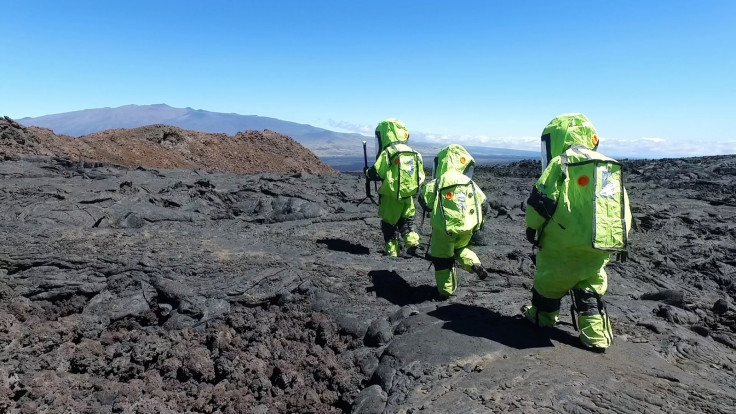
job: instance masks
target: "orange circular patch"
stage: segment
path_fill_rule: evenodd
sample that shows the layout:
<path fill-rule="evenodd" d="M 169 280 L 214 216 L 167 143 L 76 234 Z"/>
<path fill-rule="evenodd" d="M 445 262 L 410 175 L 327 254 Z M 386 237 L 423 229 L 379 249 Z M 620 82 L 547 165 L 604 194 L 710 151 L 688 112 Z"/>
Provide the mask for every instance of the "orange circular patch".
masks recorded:
<path fill-rule="evenodd" d="M 460 160 L 461 164 L 464 164 L 466 162 L 466 158 L 465 157 L 461 157 Z"/>
<path fill-rule="evenodd" d="M 394 164 L 398 164 L 397 165 L 399 164 L 399 160 L 397 157 L 394 162 Z"/>
<path fill-rule="evenodd" d="M 589 182 L 589 177 L 587 176 L 580 176 L 577 181 L 577 184 L 582 187 L 582 186 L 586 186 Z"/>
<path fill-rule="evenodd" d="M 592 138 L 592 142 L 594 146 L 597 146 L 599 142 L 599 140 L 596 134 L 594 134 Z"/>
<path fill-rule="evenodd" d="M 451 192 L 449 192 L 445 194 L 446 199 L 450 200 L 451 198 L 452 200 L 453 194 L 452 192 Z"/>

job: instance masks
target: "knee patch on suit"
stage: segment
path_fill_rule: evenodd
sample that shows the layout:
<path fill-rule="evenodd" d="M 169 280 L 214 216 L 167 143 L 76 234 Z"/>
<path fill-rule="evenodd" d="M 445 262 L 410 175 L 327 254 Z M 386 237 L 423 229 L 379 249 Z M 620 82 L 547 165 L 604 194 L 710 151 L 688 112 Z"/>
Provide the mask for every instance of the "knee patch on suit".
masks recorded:
<path fill-rule="evenodd" d="M 610 321 L 607 313 L 605 304 L 601 296 L 593 291 L 587 291 L 579 289 L 574 289 L 570 291 L 573 298 L 573 304 L 571 308 L 571 314 L 573 314 L 573 324 L 576 330 L 580 331 L 580 338 L 584 345 L 601 349 L 605 349 L 612 343 L 613 337 Z M 576 320 L 574 315 L 576 311 L 578 315 Z"/>
<path fill-rule="evenodd" d="M 381 230 L 383 234 L 384 240 L 386 242 L 393 240 L 398 239 L 397 226 L 388 223 L 384 221 L 381 221 Z"/>
<path fill-rule="evenodd" d="M 401 234 L 405 234 L 416 231 L 415 230 L 414 223 L 414 218 L 412 217 L 404 217 L 406 218 L 402 218 L 398 221 L 396 226 L 399 230 Z"/>
<path fill-rule="evenodd" d="M 573 289 L 571 292 L 574 302 L 574 309 L 579 315 L 584 316 L 604 315 L 606 313 L 605 304 L 603 301 L 602 297 L 595 292 L 578 289 Z"/>
<path fill-rule="evenodd" d="M 399 233 L 403 236 L 406 247 L 414 247 L 419 245 L 420 239 L 419 234 L 415 230 L 413 217 L 400 218 L 396 225 Z"/>
<path fill-rule="evenodd" d="M 559 299 L 553 299 L 547 298 L 538 293 L 536 289 L 532 287 L 532 305 L 536 307 L 539 311 L 544 312 L 550 313 L 559 312 L 561 300 Z"/>
<path fill-rule="evenodd" d="M 454 265 L 455 259 L 454 257 L 444 258 L 442 258 L 432 257 L 432 262 L 434 266 L 436 271 L 446 270 L 448 269 L 452 269 Z"/>

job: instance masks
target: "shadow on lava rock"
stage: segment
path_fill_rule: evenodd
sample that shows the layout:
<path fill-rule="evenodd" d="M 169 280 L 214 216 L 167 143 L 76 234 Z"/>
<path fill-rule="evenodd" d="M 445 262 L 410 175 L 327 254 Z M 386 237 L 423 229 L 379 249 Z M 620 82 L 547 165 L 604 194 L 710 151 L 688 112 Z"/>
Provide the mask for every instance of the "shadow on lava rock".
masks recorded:
<path fill-rule="evenodd" d="M 327 238 L 317 240 L 317 243 L 325 245 L 329 250 L 345 252 L 352 254 L 363 255 L 367 255 L 370 253 L 369 248 L 358 244 L 355 244 L 349 241 L 341 239 Z"/>
<path fill-rule="evenodd" d="M 403 306 L 425 302 L 439 297 L 435 286 L 429 285 L 412 286 L 398 274 L 394 271 L 382 270 L 373 270 L 368 273 L 373 283 L 373 287 L 366 288 L 368 292 L 375 292 L 377 297 L 381 297 L 398 306 Z"/>
<path fill-rule="evenodd" d="M 445 321 L 443 328 L 465 335 L 484 338 L 517 349 L 523 349 L 549 347 L 554 346 L 553 340 L 571 346 L 581 348 L 579 340 L 569 332 L 558 328 L 539 328 L 526 321 L 521 315 L 513 316 L 507 316 L 486 308 L 465 304 L 454 303 L 439 307 L 427 315 Z"/>

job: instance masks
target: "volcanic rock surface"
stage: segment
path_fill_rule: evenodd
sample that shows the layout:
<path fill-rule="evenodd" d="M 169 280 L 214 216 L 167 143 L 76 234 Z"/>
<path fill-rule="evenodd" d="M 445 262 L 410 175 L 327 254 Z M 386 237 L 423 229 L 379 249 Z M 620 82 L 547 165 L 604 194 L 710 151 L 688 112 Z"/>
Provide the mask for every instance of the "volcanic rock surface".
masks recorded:
<path fill-rule="evenodd" d="M 448 301 L 437 301 L 430 263 L 418 257 L 391 259 L 384 257 L 377 207 L 365 198 L 362 177 L 354 174 L 263 173 L 247 175 L 190 169 L 126 168 L 107 164 L 40 156 L 5 155 L 0 170 L 0 412 L 271 413 L 307 413 L 632 412 L 732 413 L 736 402 L 736 285 L 736 156 L 625 162 L 626 180 L 635 219 L 629 261 L 610 264 L 607 300 L 616 339 L 605 355 L 582 350 L 570 322 L 568 298 L 563 299 L 562 324 L 550 329 L 538 330 L 519 317 L 519 307 L 529 301 L 534 269 L 533 252 L 524 237 L 524 203 L 541 167 L 532 161 L 476 169 L 476 179 L 491 201 L 488 222 L 472 247 L 492 275 L 484 282 L 461 270 L 459 293 Z M 42 142 L 38 135 L 10 135 L 16 145 Z M 428 242 L 429 223 L 418 218 L 423 246 Z"/>

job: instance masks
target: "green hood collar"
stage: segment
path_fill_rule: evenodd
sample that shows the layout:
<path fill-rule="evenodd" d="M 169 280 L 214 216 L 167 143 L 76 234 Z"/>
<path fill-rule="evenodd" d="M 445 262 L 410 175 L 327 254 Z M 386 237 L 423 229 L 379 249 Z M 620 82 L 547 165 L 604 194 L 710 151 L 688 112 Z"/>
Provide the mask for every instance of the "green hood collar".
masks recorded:
<path fill-rule="evenodd" d="M 543 129 L 541 140 L 543 170 L 553 157 L 558 156 L 575 144 L 581 145 L 591 150 L 596 150 L 599 140 L 595 128 L 585 115 L 581 113 L 567 113 L 556 117 Z"/>
<path fill-rule="evenodd" d="M 447 172 L 453 170 L 467 175 L 472 174 L 471 172 L 475 165 L 474 157 L 462 146 L 458 144 L 450 144 L 439 151 L 435 158 L 434 171 L 434 178 L 438 178 Z"/>
<path fill-rule="evenodd" d="M 376 141 L 376 149 L 377 155 L 389 145 L 395 142 L 403 142 L 407 141 L 409 137 L 409 133 L 402 121 L 394 118 L 389 118 L 379 123 L 375 130 Z"/>

